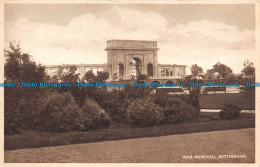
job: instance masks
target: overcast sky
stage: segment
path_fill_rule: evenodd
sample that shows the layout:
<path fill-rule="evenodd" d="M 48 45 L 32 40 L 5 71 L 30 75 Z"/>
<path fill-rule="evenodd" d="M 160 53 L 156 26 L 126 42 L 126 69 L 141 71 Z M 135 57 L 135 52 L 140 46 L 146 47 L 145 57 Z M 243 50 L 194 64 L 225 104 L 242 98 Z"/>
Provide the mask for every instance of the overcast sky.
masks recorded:
<path fill-rule="evenodd" d="M 254 35 L 255 31 L 254 14 L 254 5 L 168 5 L 71 5 L 27 5 L 23 4 L 17 5 L 9 4 L 5 6 L 5 48 L 8 48 L 9 41 L 19 41 L 23 51 L 31 54 L 34 61 L 45 65 L 106 63 L 107 59 L 105 49 L 107 40 L 112 39 L 151 40 L 156 40 L 160 49 L 158 52 L 158 61 L 162 64 L 179 64 L 188 66 L 187 73 L 191 73 L 189 67 L 193 64 L 197 64 L 203 68 L 204 72 L 209 69 L 218 61 L 231 67 L 234 73 L 240 73 L 243 67 L 243 62 L 247 59 L 254 61 L 254 52 L 255 42 Z"/>

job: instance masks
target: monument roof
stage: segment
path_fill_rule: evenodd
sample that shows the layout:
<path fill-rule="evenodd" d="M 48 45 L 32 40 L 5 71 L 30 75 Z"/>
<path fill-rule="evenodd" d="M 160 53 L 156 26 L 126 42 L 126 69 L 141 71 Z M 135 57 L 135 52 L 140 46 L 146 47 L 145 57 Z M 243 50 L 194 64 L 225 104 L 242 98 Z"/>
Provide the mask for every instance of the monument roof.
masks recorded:
<path fill-rule="evenodd" d="M 157 41 L 139 40 L 122 40 L 112 39 L 107 41 L 107 48 L 105 50 L 125 49 L 129 50 L 158 50 L 157 45 Z"/>

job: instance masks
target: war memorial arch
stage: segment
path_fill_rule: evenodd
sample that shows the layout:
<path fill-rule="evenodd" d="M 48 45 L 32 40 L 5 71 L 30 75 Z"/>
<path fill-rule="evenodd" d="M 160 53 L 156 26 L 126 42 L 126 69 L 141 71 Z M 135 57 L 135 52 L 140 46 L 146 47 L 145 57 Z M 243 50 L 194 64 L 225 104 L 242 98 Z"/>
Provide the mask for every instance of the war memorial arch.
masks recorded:
<path fill-rule="evenodd" d="M 186 65 L 168 64 L 158 64 L 158 52 L 157 41 L 151 41 L 129 40 L 108 40 L 105 50 L 107 53 L 107 63 L 103 64 L 68 64 L 62 66 L 68 67 L 73 65 L 77 67 L 77 71 L 80 75 L 80 77 L 83 77 L 87 71 L 92 70 L 95 74 L 98 71 L 107 71 L 109 74 L 109 81 L 124 80 L 130 80 L 144 74 L 148 76 L 150 80 L 155 80 L 160 82 L 169 80 L 172 81 L 186 77 Z M 54 76 L 60 66 L 54 65 L 49 65 L 46 68 L 47 73 Z"/>

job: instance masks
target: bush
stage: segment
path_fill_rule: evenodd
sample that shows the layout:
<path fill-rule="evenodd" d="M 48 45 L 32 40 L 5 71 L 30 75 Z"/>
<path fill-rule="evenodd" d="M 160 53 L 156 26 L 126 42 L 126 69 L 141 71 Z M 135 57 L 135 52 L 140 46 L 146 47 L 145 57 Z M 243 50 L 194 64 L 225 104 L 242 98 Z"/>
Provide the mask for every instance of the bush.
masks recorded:
<path fill-rule="evenodd" d="M 199 87 L 194 87 L 196 88 L 192 88 L 190 91 L 190 97 L 188 103 L 197 110 L 199 111 L 200 109 L 199 99 L 200 93 L 201 88 Z"/>
<path fill-rule="evenodd" d="M 225 119 L 233 119 L 239 117 L 240 117 L 240 113 L 241 109 L 240 108 L 235 106 L 231 104 L 226 104 L 222 110 L 221 110 L 219 114 L 220 118 Z"/>
<path fill-rule="evenodd" d="M 125 114 L 127 106 L 129 105 L 131 100 L 127 99 L 122 91 L 115 91 L 111 92 L 99 92 L 93 97 L 98 104 L 108 113 L 110 117 L 113 122 L 118 123 L 126 122 L 126 114 Z"/>
<path fill-rule="evenodd" d="M 4 133 L 7 134 L 16 134 L 20 132 L 21 124 L 22 121 L 21 120 L 22 117 L 21 112 L 22 114 L 21 109 L 22 105 L 19 104 L 22 104 L 22 100 L 17 96 L 20 95 L 15 93 L 19 92 L 15 90 L 18 88 L 14 87 L 14 88 L 5 87 L 4 90 Z"/>
<path fill-rule="evenodd" d="M 22 52 L 20 46 L 14 42 L 9 42 L 9 49 L 4 51 L 5 62 L 4 67 L 4 71 L 5 83 L 14 83 L 17 85 L 14 87 L 4 87 L 4 108 L 5 134 L 12 134 L 19 133 L 20 129 L 30 128 L 34 128 L 35 118 L 35 113 L 34 109 L 36 108 L 35 104 L 41 94 L 41 88 L 36 88 L 20 87 L 18 83 L 23 82 L 31 83 L 32 82 L 44 81 L 46 76 L 45 73 L 45 68 L 41 65 L 36 64 L 31 58 L 29 54 Z"/>
<path fill-rule="evenodd" d="M 171 103 L 167 103 L 169 104 L 163 108 L 165 109 L 163 110 L 165 118 L 166 118 L 166 123 L 179 123 L 184 121 L 188 121 L 197 120 L 197 119 L 199 115 L 199 110 L 198 110 L 192 106 L 186 103 L 180 99 L 178 98 L 171 98 Z"/>
<path fill-rule="evenodd" d="M 36 90 L 35 88 L 31 88 L 31 92 L 28 91 L 28 88 L 22 88 L 18 86 L 14 87 L 5 87 L 4 90 L 4 124 L 5 134 L 16 134 L 20 132 L 20 130 L 28 128 L 33 128 L 35 123 L 36 115 L 36 104 L 39 98 L 38 99 L 40 92 L 41 94 L 41 90 Z"/>
<path fill-rule="evenodd" d="M 160 124 L 165 119 L 163 115 L 162 109 L 163 108 L 155 104 L 150 101 L 146 100 L 138 99 L 130 104 L 127 109 L 126 114 L 127 122 L 131 124 L 131 125 L 140 126 L 151 126 L 156 124 Z"/>
<path fill-rule="evenodd" d="M 51 94 L 47 97 L 46 104 L 43 108 L 43 109 L 39 114 L 39 128 L 40 130 L 56 132 L 64 132 L 69 131 L 78 130 L 81 124 L 79 109 L 77 104 L 70 93 L 64 93 L 60 94 L 56 92 Z"/>
<path fill-rule="evenodd" d="M 82 125 L 80 126 L 80 130 L 82 131 L 91 130 L 103 127 L 106 127 L 110 125 L 110 118 L 108 114 L 92 99 L 86 99 L 82 108 L 81 107 L 82 121 Z"/>
<path fill-rule="evenodd" d="M 19 114 L 19 110 L 15 110 L 11 111 L 5 111 L 4 122 L 4 134 L 13 135 L 11 134 L 16 134 L 20 133 L 21 123 L 20 125 L 19 116 L 20 118 Z"/>
<path fill-rule="evenodd" d="M 55 132 L 79 131 L 85 131 L 99 128 L 107 126 L 110 124 L 110 120 L 109 116 L 94 100 L 89 98 L 84 101 L 83 106 L 79 108 L 72 95 L 68 92 L 63 93 L 53 92 L 46 96 L 45 99 L 39 108 L 43 108 L 41 112 L 38 115 L 38 128 L 41 130 Z"/>

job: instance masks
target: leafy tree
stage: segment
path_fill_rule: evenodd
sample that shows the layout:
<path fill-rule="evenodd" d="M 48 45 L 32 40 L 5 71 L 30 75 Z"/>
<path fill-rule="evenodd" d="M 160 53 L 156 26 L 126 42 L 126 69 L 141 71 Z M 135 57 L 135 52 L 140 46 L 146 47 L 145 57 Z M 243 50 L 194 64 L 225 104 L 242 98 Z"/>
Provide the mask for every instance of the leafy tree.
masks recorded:
<path fill-rule="evenodd" d="M 5 122 L 5 133 L 9 134 L 18 133 L 21 128 L 33 127 L 37 118 L 37 105 L 39 101 L 39 97 L 43 94 L 43 89 L 36 87 L 21 87 L 19 82 L 24 82 L 29 83 L 34 82 L 34 83 L 43 81 L 46 77 L 45 72 L 45 68 L 42 66 L 37 64 L 32 60 L 30 55 L 26 53 L 22 53 L 19 44 L 17 44 L 10 42 L 9 46 L 10 48 L 9 50 L 5 50 L 5 59 L 6 61 L 4 66 L 4 70 L 5 82 L 11 82 L 15 83 L 15 87 L 5 87 L 4 96 L 5 96 L 4 100 Z"/>
<path fill-rule="evenodd" d="M 198 74 L 203 72 L 203 71 L 202 67 L 201 67 L 196 64 L 195 64 L 193 65 L 192 65 L 190 69 L 191 69 L 191 72 L 192 76 L 196 76 L 194 77 L 198 76 Z"/>
<path fill-rule="evenodd" d="M 79 82 L 79 76 L 80 74 L 75 72 L 77 72 L 77 68 L 74 64 L 74 66 L 63 67 L 64 71 L 65 70 L 62 75 L 61 77 L 61 81 L 63 82 L 67 82 L 76 83 L 78 80 Z"/>
<path fill-rule="evenodd" d="M 40 65 L 36 65 L 36 63 L 35 62 L 31 60 L 31 56 L 30 55 L 26 53 L 22 53 L 19 44 L 17 44 L 10 42 L 9 44 L 10 50 L 5 50 L 5 54 L 4 54 L 6 61 L 5 65 L 4 66 L 4 75 L 8 83 L 9 82 L 25 82 L 23 81 L 30 82 L 36 82 L 41 81 L 44 79 L 45 75 L 45 70 L 44 66 Z"/>
<path fill-rule="evenodd" d="M 199 99 L 200 93 L 201 88 L 199 87 L 194 87 L 194 88 L 190 90 L 189 104 L 195 108 L 195 109 L 199 111 L 200 109 Z"/>
<path fill-rule="evenodd" d="M 208 69 L 206 73 L 206 78 L 208 79 L 212 79 L 214 74 L 214 70 L 212 69 Z"/>
<path fill-rule="evenodd" d="M 91 69 L 90 71 L 89 69 L 89 71 L 87 71 L 83 78 L 85 81 L 92 83 L 97 83 L 95 82 L 103 83 L 108 79 L 109 75 L 109 73 L 105 71 L 98 71 L 96 76 Z"/>
<path fill-rule="evenodd" d="M 86 72 L 83 78 L 85 81 L 93 83 L 95 79 L 95 76 L 92 70 L 90 70 Z"/>
<path fill-rule="evenodd" d="M 149 79 L 149 76 L 145 74 L 142 74 L 138 76 L 137 79 L 138 81 L 147 80 Z"/>
<path fill-rule="evenodd" d="M 226 78 L 227 75 L 231 73 L 232 73 L 232 69 L 229 67 L 225 65 L 220 63 L 221 62 L 217 62 L 213 67 L 213 71 L 216 72 L 220 73 L 219 74 L 222 78 Z"/>
<path fill-rule="evenodd" d="M 117 80 L 118 78 L 118 77 L 117 73 L 114 73 L 113 76 L 113 80 Z"/>
<path fill-rule="evenodd" d="M 73 66 L 59 66 L 58 69 L 58 73 L 51 77 L 51 81 L 54 82 L 62 82 L 77 83 L 75 82 L 79 81 L 79 76 L 80 74 L 75 72 L 77 72 L 77 68 L 74 64 Z"/>
<path fill-rule="evenodd" d="M 71 94 L 72 94 L 75 100 L 80 107 L 84 104 L 85 99 L 89 96 L 95 97 L 97 95 L 97 91 L 99 91 L 100 90 L 95 87 L 78 87 L 78 86 L 74 84 L 70 90 L 71 90 Z M 103 83 L 108 79 L 109 75 L 107 72 L 103 71 L 98 71 L 96 76 L 91 69 L 90 71 L 87 71 L 82 80 L 83 82 L 86 81 L 92 83 L 97 83 L 95 82 Z M 74 70 L 70 70 L 66 77 L 62 77 L 62 79 L 64 78 L 68 78 L 71 80 L 65 80 L 68 82 L 74 82 L 77 80 L 79 80 L 79 78 L 78 74 L 74 73 L 76 72 L 75 68 Z M 64 79 L 63 81 L 65 81 Z"/>
<path fill-rule="evenodd" d="M 244 61 L 243 66 L 244 64 L 244 67 L 242 71 L 240 72 L 242 72 L 247 76 L 245 77 L 249 76 L 251 77 L 255 76 L 255 68 L 252 61 L 251 63 L 249 60 L 245 60 L 247 61 Z"/>
<path fill-rule="evenodd" d="M 126 114 L 126 119 L 129 124 L 136 126 L 141 126 L 145 127 L 146 126 L 150 126 L 162 123 L 163 122 L 165 118 L 163 114 L 163 108 L 149 100 L 145 99 L 141 99 L 131 102 L 131 104 L 127 107 Z"/>
<path fill-rule="evenodd" d="M 104 83 L 109 77 L 109 73 L 105 71 L 99 71 L 98 70 L 97 75 L 95 78 L 95 82 Z"/>

